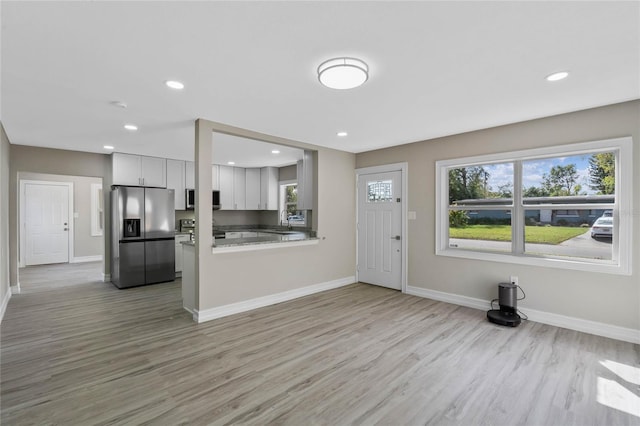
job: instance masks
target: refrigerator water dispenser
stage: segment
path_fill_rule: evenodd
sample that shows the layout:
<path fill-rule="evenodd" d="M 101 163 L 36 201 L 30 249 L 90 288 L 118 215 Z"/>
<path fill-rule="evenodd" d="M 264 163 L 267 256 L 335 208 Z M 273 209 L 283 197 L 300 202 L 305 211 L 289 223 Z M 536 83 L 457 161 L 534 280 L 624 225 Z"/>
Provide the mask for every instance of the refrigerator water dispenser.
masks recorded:
<path fill-rule="evenodd" d="M 124 228 L 123 237 L 126 238 L 136 237 L 140 237 L 140 219 L 124 219 Z"/>

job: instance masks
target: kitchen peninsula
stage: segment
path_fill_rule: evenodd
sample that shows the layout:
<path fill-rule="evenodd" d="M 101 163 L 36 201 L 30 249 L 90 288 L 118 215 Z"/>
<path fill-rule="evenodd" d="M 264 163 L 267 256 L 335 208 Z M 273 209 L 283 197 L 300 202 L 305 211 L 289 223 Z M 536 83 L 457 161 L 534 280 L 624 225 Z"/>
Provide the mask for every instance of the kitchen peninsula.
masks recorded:
<path fill-rule="evenodd" d="M 251 226 L 228 226 L 214 229 L 213 236 L 212 253 L 217 254 L 246 251 L 284 248 L 299 245 L 310 245 L 319 243 L 315 232 L 306 228 L 292 229 L 283 226 L 277 227 L 266 227 L 258 225 Z M 182 242 L 183 258 L 182 289 L 183 307 L 193 315 L 195 311 L 196 290 L 195 285 L 195 241 Z"/>

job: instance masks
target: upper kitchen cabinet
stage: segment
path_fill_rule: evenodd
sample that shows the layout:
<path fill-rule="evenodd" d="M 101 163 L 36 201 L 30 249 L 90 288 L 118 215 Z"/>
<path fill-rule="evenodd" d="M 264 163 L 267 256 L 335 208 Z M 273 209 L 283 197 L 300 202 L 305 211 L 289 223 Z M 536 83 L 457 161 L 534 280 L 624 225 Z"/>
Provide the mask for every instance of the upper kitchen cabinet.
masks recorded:
<path fill-rule="evenodd" d="M 246 210 L 262 210 L 261 197 L 261 169 L 257 168 L 247 168 L 245 171 L 246 183 L 245 187 L 246 189 Z"/>
<path fill-rule="evenodd" d="M 166 188 L 167 166 L 166 159 L 162 158 L 134 155 L 119 153 L 112 153 L 112 163 L 113 185 L 120 185 L 156 187 Z"/>
<path fill-rule="evenodd" d="M 220 175 L 219 166 L 213 163 L 212 168 L 212 189 L 215 190 L 220 190 Z"/>
<path fill-rule="evenodd" d="M 298 210 L 313 210 L 313 151 L 305 150 L 304 152 L 303 159 L 297 162 L 297 206 Z"/>
<path fill-rule="evenodd" d="M 234 209 L 239 210 L 243 210 L 247 209 L 246 204 L 246 179 L 245 168 L 235 167 L 233 168 L 234 192 Z"/>
<path fill-rule="evenodd" d="M 235 209 L 234 204 L 234 168 L 230 166 L 219 165 L 219 184 L 220 196 L 221 210 L 231 210 Z"/>
<path fill-rule="evenodd" d="M 185 161 L 185 188 L 188 189 L 195 189 L 195 163 L 192 161 Z"/>
<path fill-rule="evenodd" d="M 278 168 L 274 167 L 264 167 L 260 169 L 260 210 L 278 210 Z"/>
<path fill-rule="evenodd" d="M 186 189 L 195 189 L 195 163 L 190 161 L 186 161 L 185 164 L 185 183 Z M 212 167 L 212 190 L 220 190 L 219 179 L 219 166 L 214 164 Z"/>
<path fill-rule="evenodd" d="M 187 187 L 185 184 L 186 179 L 185 168 L 185 161 L 167 159 L 167 189 L 174 189 L 175 210 L 186 210 L 186 201 L 185 190 Z"/>
<path fill-rule="evenodd" d="M 219 165 L 218 168 L 221 210 L 239 210 L 252 209 L 246 205 L 246 173 L 244 168 L 240 167 L 236 167 Z"/>

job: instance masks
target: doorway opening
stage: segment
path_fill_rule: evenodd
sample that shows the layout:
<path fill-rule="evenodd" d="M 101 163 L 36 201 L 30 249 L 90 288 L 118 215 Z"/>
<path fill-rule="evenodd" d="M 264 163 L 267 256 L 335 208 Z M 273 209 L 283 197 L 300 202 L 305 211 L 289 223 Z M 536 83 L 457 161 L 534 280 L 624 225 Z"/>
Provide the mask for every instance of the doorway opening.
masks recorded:
<path fill-rule="evenodd" d="M 101 281 L 104 264 L 104 197 L 102 193 L 102 178 L 96 177 L 54 175 L 49 174 L 20 172 L 18 176 L 19 187 L 18 200 L 19 209 L 18 222 L 18 281 L 17 292 L 41 291 L 86 282 Z"/>

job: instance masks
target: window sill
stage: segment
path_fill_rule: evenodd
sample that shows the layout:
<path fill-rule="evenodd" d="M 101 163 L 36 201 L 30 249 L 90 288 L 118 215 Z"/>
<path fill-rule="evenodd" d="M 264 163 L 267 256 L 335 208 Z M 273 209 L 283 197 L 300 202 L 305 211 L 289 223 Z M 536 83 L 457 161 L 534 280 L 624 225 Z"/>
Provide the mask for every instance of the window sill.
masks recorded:
<path fill-rule="evenodd" d="M 436 255 L 443 256 L 503 263 L 518 264 L 551 268 L 565 269 L 619 275 L 631 275 L 631 270 L 611 261 L 582 261 L 576 258 L 566 259 L 551 256 L 547 257 L 528 255 L 521 255 L 480 252 L 461 249 L 445 249 L 436 250 Z"/>

